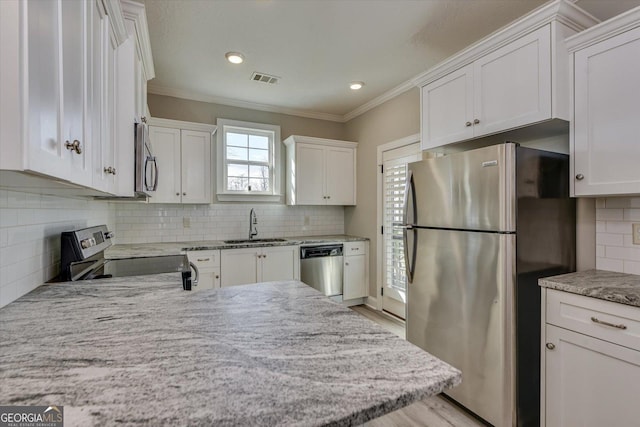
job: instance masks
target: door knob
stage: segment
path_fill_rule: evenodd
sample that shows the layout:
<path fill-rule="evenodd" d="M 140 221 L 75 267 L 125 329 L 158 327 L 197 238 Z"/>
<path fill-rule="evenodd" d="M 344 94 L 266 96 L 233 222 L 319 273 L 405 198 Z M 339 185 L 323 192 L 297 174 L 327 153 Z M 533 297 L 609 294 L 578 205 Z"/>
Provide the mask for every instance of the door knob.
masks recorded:
<path fill-rule="evenodd" d="M 584 179 L 584 175 L 582 174 L 577 174 L 576 176 L 576 180 L 582 180 Z"/>
<path fill-rule="evenodd" d="M 480 122 L 480 120 L 478 119 L 474 119 L 473 123 L 475 124 L 479 124 Z"/>
<path fill-rule="evenodd" d="M 465 123 L 466 128 L 467 127 L 468 127 L 472 126 L 472 122 L 468 121 Z"/>

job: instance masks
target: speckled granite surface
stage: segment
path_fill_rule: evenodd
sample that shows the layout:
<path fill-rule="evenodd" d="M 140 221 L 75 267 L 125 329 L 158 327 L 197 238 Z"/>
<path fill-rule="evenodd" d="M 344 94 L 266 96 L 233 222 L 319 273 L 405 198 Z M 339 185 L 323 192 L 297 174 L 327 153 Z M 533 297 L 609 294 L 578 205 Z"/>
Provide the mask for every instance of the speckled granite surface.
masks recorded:
<path fill-rule="evenodd" d="M 339 235 L 308 236 L 287 237 L 285 242 L 252 243 L 250 244 L 226 244 L 222 241 L 196 241 L 161 243 L 131 244 L 116 244 L 105 251 L 105 258 L 114 259 L 153 256 L 175 255 L 187 250 L 207 250 L 234 249 L 252 247 L 281 246 L 331 242 L 342 242 L 365 241 L 369 239 L 355 236 Z"/>
<path fill-rule="evenodd" d="M 460 383 L 460 372 L 300 282 L 276 282 L 195 292 L 182 292 L 178 275 L 156 275 L 137 277 L 44 285 L 0 310 L 0 403 L 16 405 L 65 405 L 65 426 L 139 425 L 276 426 L 357 425 Z"/>
<path fill-rule="evenodd" d="M 624 304 L 640 307 L 640 275 L 636 275 L 600 270 L 589 270 L 581 272 L 573 273 L 539 279 L 539 283 L 542 287 L 559 290 Z"/>

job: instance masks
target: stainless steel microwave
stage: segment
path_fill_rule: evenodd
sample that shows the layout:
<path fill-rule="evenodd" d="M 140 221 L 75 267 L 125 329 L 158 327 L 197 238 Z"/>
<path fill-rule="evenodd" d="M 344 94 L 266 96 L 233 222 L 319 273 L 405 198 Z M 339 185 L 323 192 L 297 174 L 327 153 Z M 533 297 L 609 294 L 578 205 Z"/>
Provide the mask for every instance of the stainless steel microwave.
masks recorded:
<path fill-rule="evenodd" d="M 149 130 L 144 117 L 141 123 L 135 123 L 135 191 L 137 196 L 152 196 L 152 193 L 157 190 L 158 182 L 158 167 L 156 158 L 153 154 L 151 143 L 149 139 Z"/>

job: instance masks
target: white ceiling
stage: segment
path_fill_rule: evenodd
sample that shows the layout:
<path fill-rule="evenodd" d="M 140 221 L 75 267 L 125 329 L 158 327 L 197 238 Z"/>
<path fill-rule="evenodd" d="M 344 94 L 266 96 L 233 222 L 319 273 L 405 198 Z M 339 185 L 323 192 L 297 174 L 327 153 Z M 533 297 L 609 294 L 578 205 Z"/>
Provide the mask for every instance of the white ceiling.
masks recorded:
<path fill-rule="evenodd" d="M 145 0 L 156 76 L 149 84 L 149 92 L 311 116 L 341 121 L 350 112 L 400 85 L 468 45 L 542 4 L 545 0 Z M 640 4 L 640 0 L 577 0 L 577 4 L 602 20 Z M 254 70 L 282 77 L 278 84 L 272 85 L 249 80 Z M 228 51 L 242 52 L 247 60 L 241 65 L 228 64 L 223 56 Z M 364 89 L 356 92 L 349 90 L 348 83 L 355 80 L 365 81 Z"/>

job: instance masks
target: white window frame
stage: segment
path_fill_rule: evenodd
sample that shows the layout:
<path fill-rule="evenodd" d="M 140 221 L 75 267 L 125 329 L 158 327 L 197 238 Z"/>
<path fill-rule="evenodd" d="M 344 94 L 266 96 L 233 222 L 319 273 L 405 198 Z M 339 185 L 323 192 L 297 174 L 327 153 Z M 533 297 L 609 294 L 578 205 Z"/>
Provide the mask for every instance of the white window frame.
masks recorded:
<path fill-rule="evenodd" d="M 260 123 L 256 123 L 225 119 L 217 119 L 217 131 L 216 135 L 217 149 L 216 163 L 217 199 L 220 201 L 249 201 L 280 202 L 282 198 L 281 183 L 282 170 L 281 151 L 281 137 L 280 126 Z M 255 131 L 271 133 L 272 137 L 270 149 L 271 155 L 270 164 L 270 192 L 235 191 L 227 190 L 227 182 L 226 133 L 232 131 L 242 131 L 243 129 L 249 131 Z"/>

